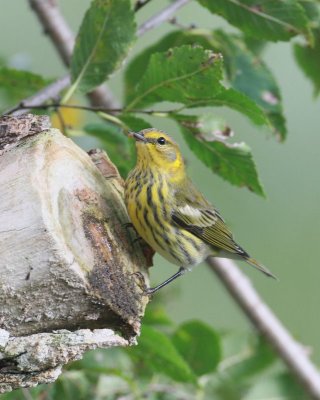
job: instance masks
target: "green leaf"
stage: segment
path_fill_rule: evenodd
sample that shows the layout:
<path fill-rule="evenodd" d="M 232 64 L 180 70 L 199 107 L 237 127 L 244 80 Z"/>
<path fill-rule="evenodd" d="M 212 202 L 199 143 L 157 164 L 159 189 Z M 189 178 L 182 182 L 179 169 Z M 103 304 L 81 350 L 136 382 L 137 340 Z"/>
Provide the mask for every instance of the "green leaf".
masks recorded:
<path fill-rule="evenodd" d="M 217 140 L 207 141 L 203 140 L 204 133 L 202 131 L 202 125 L 196 116 L 184 115 L 174 115 L 173 117 L 179 124 L 183 136 L 190 148 L 201 161 L 214 172 L 234 185 L 242 187 L 245 186 L 251 191 L 259 195 L 264 196 L 264 192 L 257 173 L 255 164 L 249 147 L 244 143 L 228 144 Z"/>
<path fill-rule="evenodd" d="M 300 384 L 293 379 L 288 373 L 282 373 L 284 374 L 269 377 L 265 377 L 259 380 L 248 388 L 247 392 L 241 398 L 241 400 L 273 399 L 286 400 L 300 400 L 309 398 L 303 390 Z"/>
<path fill-rule="evenodd" d="M 217 95 L 220 91 L 224 89 L 220 82 L 222 78 L 222 61 L 221 56 L 201 47 L 183 46 L 171 49 L 164 53 L 156 53 L 151 56 L 148 66 L 141 79 L 128 99 L 127 110 L 141 107 L 145 107 L 151 104 L 163 101 L 169 101 L 177 103 L 182 103 L 187 105 L 197 100 L 201 100 L 205 101 Z"/>
<path fill-rule="evenodd" d="M 230 349 L 230 345 L 236 346 L 236 351 L 231 352 L 222 362 L 220 365 L 220 371 L 230 379 L 236 382 L 247 379 L 262 372 L 275 363 L 276 357 L 274 352 L 266 341 L 262 337 L 250 335 L 249 337 L 241 337 L 243 336 L 232 334 L 234 335 L 227 335 L 227 338 L 223 337 L 223 344 L 225 348 L 227 342 Z"/>
<path fill-rule="evenodd" d="M 62 399 L 67 400 L 71 400 L 75 399 L 80 400 L 86 400 L 91 397 L 91 389 L 90 384 L 83 371 L 69 371 L 61 375 L 57 381 L 52 387 L 50 391 L 50 399 L 54 400 L 58 400 Z"/>
<path fill-rule="evenodd" d="M 144 50 L 132 59 L 125 70 L 125 90 L 126 104 L 134 96 L 133 94 L 135 87 L 141 78 L 141 71 L 144 71 L 148 65 L 151 57 L 153 53 L 168 51 L 171 48 L 178 47 L 184 45 L 199 45 L 206 49 L 212 49 L 212 48 L 205 36 L 194 34 L 192 29 L 191 31 L 174 31 L 167 34 L 154 44 L 148 47 L 143 49 Z"/>
<path fill-rule="evenodd" d="M 213 37 L 218 51 L 221 51 L 223 55 L 228 78 L 233 88 L 249 97 L 255 103 L 257 108 L 260 107 L 265 113 L 269 119 L 275 133 L 283 140 L 286 135 L 285 118 L 284 120 L 280 90 L 272 74 L 264 62 L 249 50 L 241 38 L 235 35 L 228 35 L 221 30 L 213 31 Z"/>
<path fill-rule="evenodd" d="M 48 391 L 49 393 L 48 385 L 39 385 L 39 386 L 32 388 L 27 388 L 14 390 L 14 391 L 1 394 L 1 400 L 26 400 L 26 398 L 35 399 L 42 399 L 42 398 L 46 399 L 47 397 Z"/>
<path fill-rule="evenodd" d="M 143 324 L 154 325 L 168 326 L 172 325 L 172 321 L 171 320 L 167 314 L 164 307 L 157 305 L 152 307 L 152 303 L 147 307 L 143 320 Z"/>
<path fill-rule="evenodd" d="M 198 0 L 200 4 L 208 9 L 213 13 L 222 16 L 231 24 L 243 31 L 246 35 L 261 39 L 272 41 L 288 41 L 292 37 L 299 34 L 303 34 L 311 41 L 312 37 L 308 24 L 308 20 L 302 6 L 295 0 L 261 0 L 258 2 L 254 0 Z"/>
<path fill-rule="evenodd" d="M 106 80 L 108 76 L 118 68 L 127 54 L 134 40 L 135 29 L 134 14 L 131 8 L 130 0 L 93 0 L 90 7 L 86 13 L 81 25 L 76 41 L 71 61 L 71 71 L 72 81 L 84 92 L 88 92 Z"/>
<path fill-rule="evenodd" d="M 141 75 L 139 71 L 143 70 L 148 63 L 152 54 L 159 51 L 167 51 L 170 47 L 178 45 L 201 45 L 207 49 L 222 53 L 226 62 L 225 68 L 234 90 L 222 87 L 218 93 L 211 92 L 211 99 L 195 98 L 194 93 L 190 92 L 189 98 L 194 102 L 188 102 L 188 107 L 203 106 L 226 106 L 240 112 L 250 118 L 253 123 L 260 125 L 265 124 L 270 126 L 271 121 L 273 130 L 281 136 L 285 135 L 284 119 L 282 115 L 281 99 L 278 87 L 271 73 L 263 62 L 247 49 L 243 41 L 237 36 L 224 35 L 220 31 L 192 30 L 183 32 L 177 31 L 168 34 L 161 40 L 138 55 L 128 66 L 125 77 L 126 85 L 126 96 L 131 98 L 135 86 Z M 270 104 L 270 98 L 275 102 L 278 98 L 278 105 Z M 279 121 L 275 119 L 278 115 Z"/>
<path fill-rule="evenodd" d="M 41 76 L 27 71 L 17 70 L 1 66 L 0 69 L 0 94 L 5 96 L 5 101 L 13 104 L 22 100 L 34 94 L 45 86 L 50 83 L 50 80 L 46 79 Z M 8 108 L 8 103 L 5 107 Z"/>
<path fill-rule="evenodd" d="M 319 1 L 309 0 L 298 0 L 299 4 L 302 6 L 309 21 L 309 25 L 311 29 L 320 27 L 320 5 Z"/>
<path fill-rule="evenodd" d="M 310 79 L 314 86 L 314 95 L 318 96 L 320 92 L 320 29 L 314 31 L 315 33 L 315 43 L 313 48 L 307 45 L 303 45 L 296 43 L 294 46 L 294 52 L 296 60 L 300 67 L 308 78 Z"/>
<path fill-rule="evenodd" d="M 138 340 L 138 346 L 129 350 L 128 354 L 143 365 L 144 364 L 150 371 L 150 369 L 156 372 L 164 374 L 177 381 L 184 382 L 195 382 L 196 379 L 188 365 L 178 352 L 168 337 L 163 333 L 149 326 L 145 325 L 142 328 L 142 332 L 140 337 Z"/>
<path fill-rule="evenodd" d="M 101 142 L 108 155 L 112 161 L 117 167 L 122 177 L 126 177 L 128 173 L 133 167 L 135 163 L 135 154 L 133 144 L 127 136 L 123 134 L 121 128 L 107 121 L 103 123 L 92 123 L 85 126 L 84 130 L 90 135 L 98 138 Z"/>
<path fill-rule="evenodd" d="M 229 89 L 224 89 L 216 96 L 211 100 L 195 102 L 189 105 L 189 107 L 221 106 L 225 106 L 235 110 L 247 116 L 253 122 L 258 125 L 265 125 L 269 124 L 268 120 L 266 116 L 262 110 L 257 106 L 255 102 L 245 95 L 231 88 Z"/>
<path fill-rule="evenodd" d="M 219 336 L 217 334 L 210 326 L 200 321 L 190 321 L 181 325 L 176 331 L 173 336 L 173 342 L 179 352 L 188 363 L 195 374 L 199 376 L 215 371 L 221 357 L 221 352 Z"/>
<path fill-rule="evenodd" d="M 138 131 L 152 127 L 148 121 L 147 123 L 144 119 L 136 117 L 130 114 L 122 114 L 117 117 L 121 120 L 121 121 L 125 123 L 128 128 L 132 131 L 138 132 Z M 135 140 L 131 141 L 134 142 L 134 141 Z"/>
<path fill-rule="evenodd" d="M 237 36 L 242 39 L 243 42 L 247 48 L 250 52 L 257 56 L 260 56 L 265 49 L 267 44 L 267 42 L 254 38 L 256 37 L 242 35 L 241 36 Z"/>

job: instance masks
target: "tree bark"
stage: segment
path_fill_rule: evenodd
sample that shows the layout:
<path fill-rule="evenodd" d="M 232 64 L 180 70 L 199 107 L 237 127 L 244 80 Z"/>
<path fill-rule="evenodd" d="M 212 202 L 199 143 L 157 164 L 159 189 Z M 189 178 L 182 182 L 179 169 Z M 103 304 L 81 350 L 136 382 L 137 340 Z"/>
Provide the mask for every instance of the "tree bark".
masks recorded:
<path fill-rule="evenodd" d="M 63 365 L 82 356 L 83 352 L 91 348 L 133 344 L 140 329 L 140 322 L 149 298 L 143 294 L 148 262 L 138 242 L 134 244 L 135 232 L 124 227 L 128 220 L 123 200 L 123 183 L 117 171 L 104 152 L 92 151 L 92 158 L 56 129 L 50 129 L 48 117 L 28 115 L 21 117 L 5 117 L 0 120 L 0 273 L 0 393 L 22 386 L 33 386 L 39 383 L 55 381 Z"/>

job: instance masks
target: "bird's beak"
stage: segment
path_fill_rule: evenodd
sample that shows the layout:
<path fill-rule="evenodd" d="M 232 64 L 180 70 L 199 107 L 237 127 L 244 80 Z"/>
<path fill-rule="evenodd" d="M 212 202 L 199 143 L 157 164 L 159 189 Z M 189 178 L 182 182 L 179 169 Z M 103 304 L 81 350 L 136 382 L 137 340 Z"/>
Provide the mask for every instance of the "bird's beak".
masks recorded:
<path fill-rule="evenodd" d="M 129 135 L 129 137 L 132 137 L 137 141 L 147 142 L 147 140 L 143 135 L 143 134 L 135 132 L 130 132 Z"/>

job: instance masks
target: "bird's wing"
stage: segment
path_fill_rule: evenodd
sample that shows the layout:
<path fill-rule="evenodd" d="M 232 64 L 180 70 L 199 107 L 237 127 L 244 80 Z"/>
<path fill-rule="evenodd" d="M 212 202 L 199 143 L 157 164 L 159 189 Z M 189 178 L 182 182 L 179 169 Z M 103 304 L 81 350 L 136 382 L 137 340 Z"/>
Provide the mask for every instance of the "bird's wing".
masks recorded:
<path fill-rule="evenodd" d="M 221 251 L 225 251 L 244 258 L 248 263 L 268 276 L 277 279 L 269 270 L 254 259 L 234 241 L 232 233 L 217 210 L 200 194 L 189 180 L 186 186 L 189 189 L 181 191 L 177 190 L 172 214 L 172 218 L 175 223 L 184 229 L 190 232 L 208 244 Z"/>
<path fill-rule="evenodd" d="M 220 250 L 222 250 L 248 258 L 248 254 L 234 241 L 232 233 L 217 210 L 209 203 L 204 198 L 194 187 L 191 182 L 188 182 L 188 194 L 176 192 L 176 204 L 180 205 L 174 208 L 172 212 L 172 220 L 181 227 L 187 230 L 208 244 L 213 246 Z"/>

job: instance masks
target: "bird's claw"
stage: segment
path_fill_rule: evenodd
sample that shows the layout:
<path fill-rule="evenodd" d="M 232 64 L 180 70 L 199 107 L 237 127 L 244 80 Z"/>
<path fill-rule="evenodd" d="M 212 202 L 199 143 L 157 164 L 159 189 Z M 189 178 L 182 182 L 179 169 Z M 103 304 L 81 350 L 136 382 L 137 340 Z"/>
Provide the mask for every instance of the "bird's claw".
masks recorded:
<path fill-rule="evenodd" d="M 142 273 L 138 271 L 131 274 L 133 275 L 137 278 L 138 282 L 138 284 L 140 288 L 143 292 L 145 294 L 148 289 L 145 282 L 145 279 Z"/>

